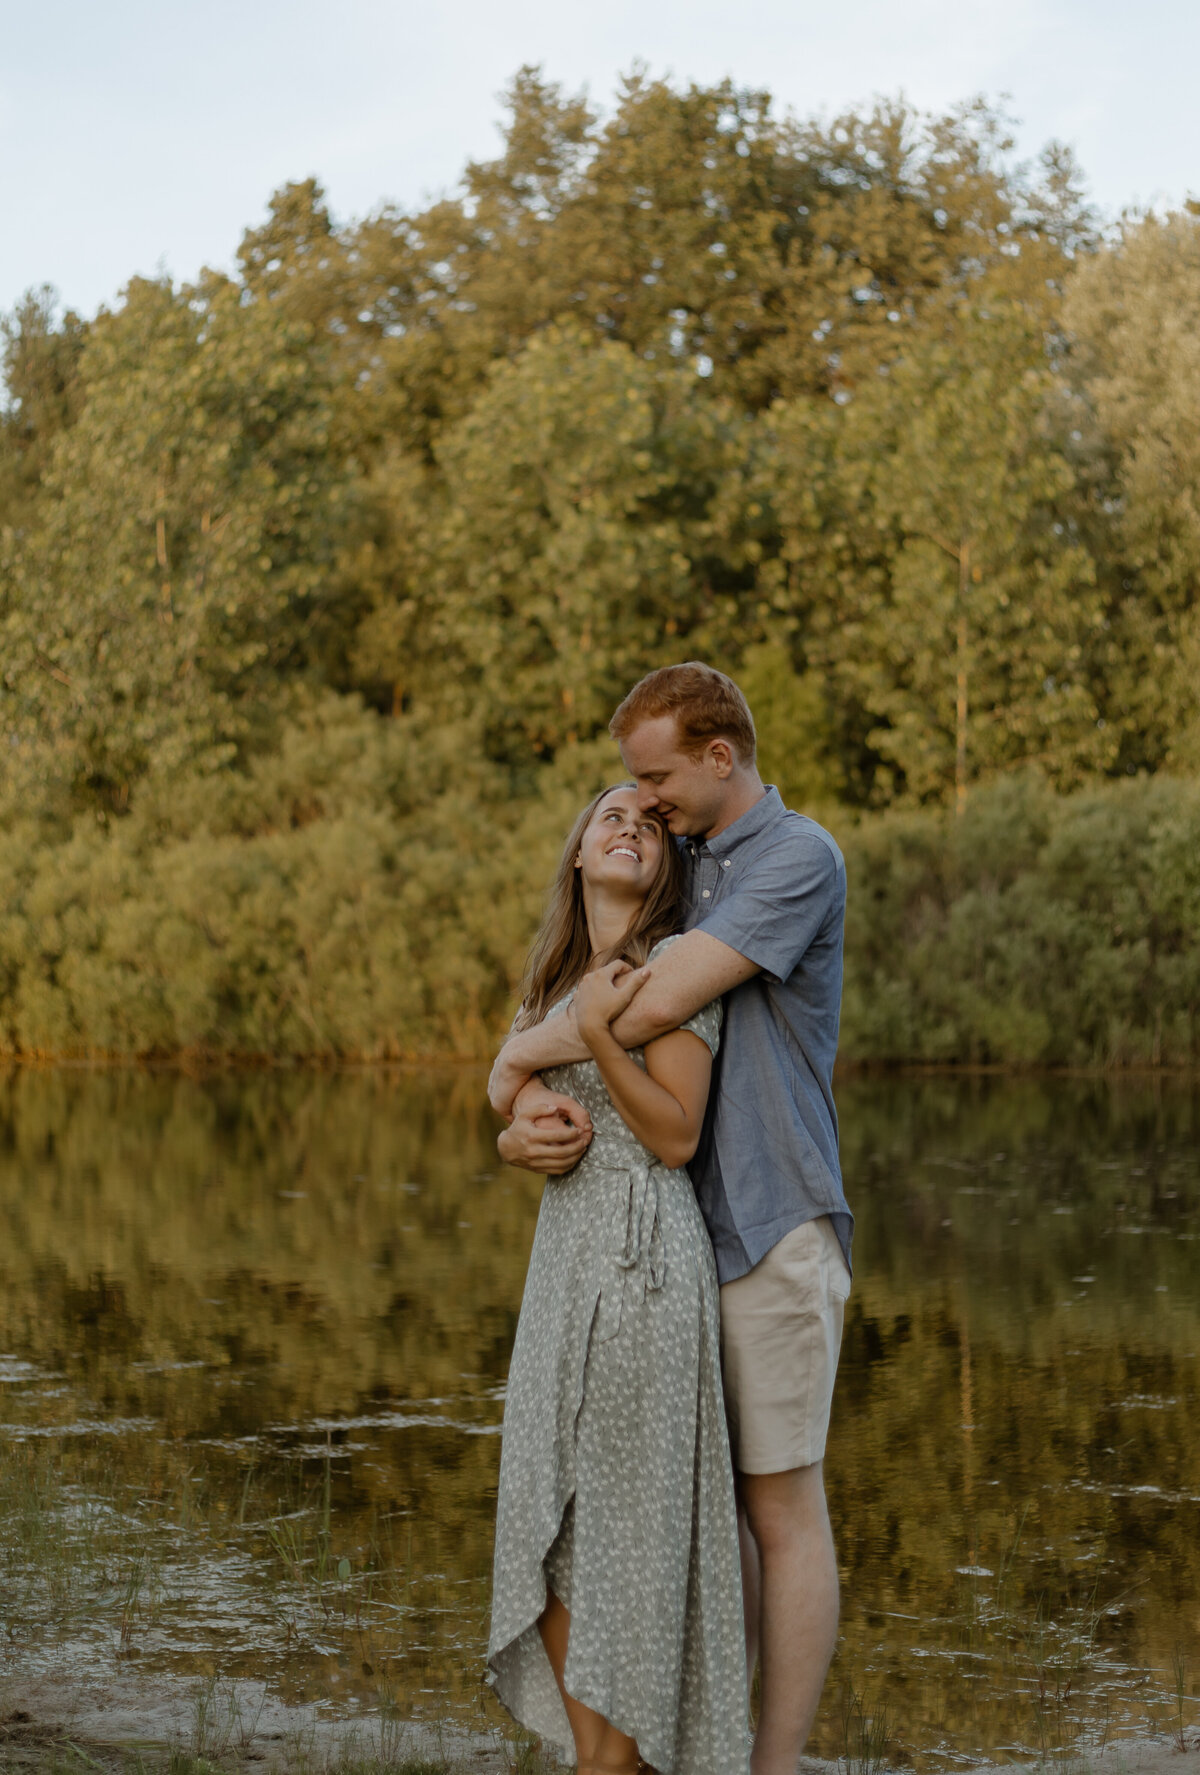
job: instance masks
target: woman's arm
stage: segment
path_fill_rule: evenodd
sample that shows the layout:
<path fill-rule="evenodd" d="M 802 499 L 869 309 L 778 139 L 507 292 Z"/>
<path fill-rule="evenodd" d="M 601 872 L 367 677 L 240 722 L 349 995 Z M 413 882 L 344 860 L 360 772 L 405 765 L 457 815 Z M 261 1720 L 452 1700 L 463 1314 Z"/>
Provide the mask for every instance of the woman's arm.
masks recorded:
<path fill-rule="evenodd" d="M 576 1164 L 592 1139 L 591 1121 L 585 1108 L 567 1096 L 549 1091 L 535 1075 L 519 1093 L 513 1105 L 513 1121 L 497 1138 L 499 1156 L 509 1164 L 552 1176 L 562 1175 Z"/>
<path fill-rule="evenodd" d="M 611 1025 L 626 1003 L 623 977 L 633 971 L 618 961 L 585 977 L 575 993 L 574 1006 L 578 1031 L 600 1071 L 615 1107 L 636 1137 L 670 1168 L 681 1168 L 694 1154 L 702 1127 L 711 1074 L 712 1057 L 704 1040 L 689 1031 L 676 1029 L 649 1043 L 644 1050 L 646 1070 L 641 1069 L 612 1034 Z"/>
<path fill-rule="evenodd" d="M 759 965 L 700 927 L 680 936 L 652 965 L 635 972 L 642 989 L 633 993 L 617 1023 L 617 1033 L 623 1047 L 645 1046 L 682 1024 L 702 1007 L 760 972 Z M 561 1015 L 509 1037 L 496 1060 L 489 1083 L 489 1097 L 498 1114 L 510 1114 L 514 1096 L 530 1075 L 544 1067 L 587 1059 L 587 1051 L 576 1027 L 573 1004 Z"/>

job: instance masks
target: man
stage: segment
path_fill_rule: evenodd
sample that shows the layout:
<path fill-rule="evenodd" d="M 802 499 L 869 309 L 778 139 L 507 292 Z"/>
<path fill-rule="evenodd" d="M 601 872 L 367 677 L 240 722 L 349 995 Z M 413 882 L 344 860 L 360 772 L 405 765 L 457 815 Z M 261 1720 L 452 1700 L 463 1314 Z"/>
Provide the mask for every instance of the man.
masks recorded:
<path fill-rule="evenodd" d="M 680 1024 L 713 997 L 724 996 L 724 1028 L 701 1145 L 690 1168 L 713 1243 L 721 1286 L 722 1366 L 740 1508 L 748 1657 L 751 1671 L 761 1655 L 761 1710 L 752 1759 L 752 1775 L 793 1775 L 812 1725 L 837 1634 L 838 1578 L 823 1485 L 823 1456 L 846 1297 L 852 1220 L 842 1191 L 831 1080 L 840 1010 L 845 873 L 838 846 L 815 822 L 789 811 L 757 774 L 753 720 L 742 694 L 727 676 L 693 661 L 652 673 L 631 690 L 610 723 L 643 809 L 657 809 L 683 847 L 690 899 L 687 933 L 664 954 L 613 1027 L 625 1047 L 637 1046 Z M 549 1122 L 545 1110 L 564 1105 L 532 1078 L 542 1067 L 589 1057 L 568 1013 L 511 1038 L 496 1062 L 489 1089 L 494 1107 L 514 1119 L 498 1143 L 507 1161 L 552 1175 L 571 1168 L 592 1138 L 585 1112 L 570 1104 L 569 1121 Z"/>

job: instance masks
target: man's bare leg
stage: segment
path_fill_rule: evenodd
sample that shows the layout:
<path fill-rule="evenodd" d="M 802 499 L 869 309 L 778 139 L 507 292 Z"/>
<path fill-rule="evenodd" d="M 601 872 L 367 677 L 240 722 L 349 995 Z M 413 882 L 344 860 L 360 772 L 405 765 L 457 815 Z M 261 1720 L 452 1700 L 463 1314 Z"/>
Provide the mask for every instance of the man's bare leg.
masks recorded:
<path fill-rule="evenodd" d="M 752 1775 L 794 1775 L 813 1724 L 836 1641 L 839 1601 L 837 1566 L 824 1492 L 822 1463 L 769 1475 L 738 1474 L 739 1499 L 753 1542 L 759 1569 L 758 1639 L 761 1662 L 760 1714 L 751 1761 Z"/>
<path fill-rule="evenodd" d="M 564 1676 L 570 1629 L 570 1613 L 559 1598 L 552 1591 L 538 1623 L 538 1628 L 562 1696 L 575 1744 L 577 1759 L 577 1775 L 636 1775 L 641 1766 L 636 1741 L 618 1730 L 603 1716 L 571 1696 L 565 1688 Z"/>

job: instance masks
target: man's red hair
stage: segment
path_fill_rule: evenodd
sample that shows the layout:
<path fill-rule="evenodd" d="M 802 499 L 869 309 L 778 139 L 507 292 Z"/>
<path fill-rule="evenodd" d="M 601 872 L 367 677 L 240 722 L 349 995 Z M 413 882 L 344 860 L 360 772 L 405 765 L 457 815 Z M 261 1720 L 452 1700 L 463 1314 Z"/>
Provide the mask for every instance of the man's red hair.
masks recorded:
<path fill-rule="evenodd" d="M 655 670 L 633 687 L 616 710 L 608 727 L 618 744 L 643 722 L 667 715 L 675 716 L 680 747 L 691 756 L 699 755 L 713 738 L 727 739 L 742 765 L 754 764 L 756 750 L 756 733 L 750 709 L 740 689 L 728 676 L 700 662 L 692 661 Z"/>

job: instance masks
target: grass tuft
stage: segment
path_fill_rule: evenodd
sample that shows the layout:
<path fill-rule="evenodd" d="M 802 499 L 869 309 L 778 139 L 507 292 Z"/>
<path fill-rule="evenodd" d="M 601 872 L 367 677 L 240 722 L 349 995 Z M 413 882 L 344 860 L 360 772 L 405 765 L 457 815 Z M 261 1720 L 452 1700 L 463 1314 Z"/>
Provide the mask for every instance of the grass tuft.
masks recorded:
<path fill-rule="evenodd" d="M 886 1703 L 877 1702 L 868 1713 L 866 1699 L 850 1682 L 841 1690 L 841 1713 L 843 1733 L 843 1754 L 838 1763 L 844 1775 L 882 1775 L 891 1738 L 892 1724 L 890 1710 Z"/>

